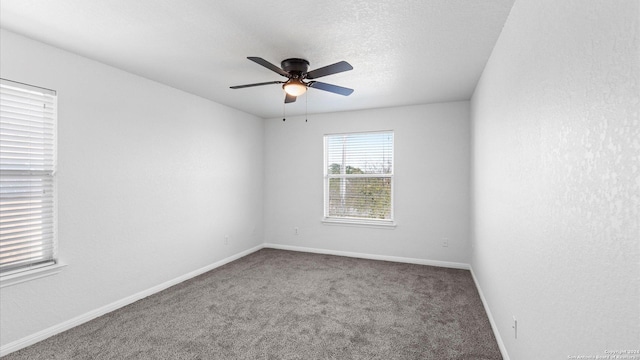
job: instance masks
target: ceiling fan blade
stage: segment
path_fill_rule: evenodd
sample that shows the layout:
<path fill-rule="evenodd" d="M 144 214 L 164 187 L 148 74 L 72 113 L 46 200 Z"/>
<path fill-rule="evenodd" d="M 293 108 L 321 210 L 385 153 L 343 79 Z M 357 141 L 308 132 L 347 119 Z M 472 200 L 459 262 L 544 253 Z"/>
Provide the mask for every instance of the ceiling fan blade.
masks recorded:
<path fill-rule="evenodd" d="M 286 95 L 284 102 L 285 103 L 291 103 L 296 101 L 297 97 L 289 94 L 287 93 L 285 93 Z"/>
<path fill-rule="evenodd" d="M 320 82 L 313 81 L 308 83 L 308 86 L 314 88 L 346 96 L 350 95 L 354 90 L 352 89 L 339 86 L 321 82 Z"/>
<path fill-rule="evenodd" d="M 307 73 L 306 78 L 309 79 L 313 79 L 342 72 L 351 70 L 354 68 L 350 64 L 345 61 L 340 61 L 340 62 L 320 68 L 311 71 Z"/>
<path fill-rule="evenodd" d="M 279 81 L 270 81 L 272 82 L 267 82 L 248 84 L 244 85 L 232 86 L 229 88 L 233 89 L 237 89 L 250 87 L 266 85 L 275 84 L 281 84 L 285 82 Z"/>
<path fill-rule="evenodd" d="M 279 67 L 259 57 L 248 57 L 246 58 L 258 64 L 279 74 L 285 77 L 289 77 L 289 74 L 283 70 Z"/>

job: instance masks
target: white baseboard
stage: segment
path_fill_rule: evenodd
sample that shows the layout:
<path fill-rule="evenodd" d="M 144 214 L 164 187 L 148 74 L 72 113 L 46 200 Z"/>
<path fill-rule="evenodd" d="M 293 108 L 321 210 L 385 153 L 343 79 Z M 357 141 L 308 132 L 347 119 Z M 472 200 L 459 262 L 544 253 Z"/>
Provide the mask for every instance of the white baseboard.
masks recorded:
<path fill-rule="evenodd" d="M 4 356 L 72 328 L 130 304 L 134 302 L 154 294 L 185 281 L 257 251 L 263 248 L 263 244 L 257 246 L 241 252 L 204 267 L 135 294 L 66 321 L 0 347 L 0 356 Z"/>
<path fill-rule="evenodd" d="M 510 360 L 510 358 L 507 351 L 496 324 L 483 293 L 477 278 L 474 272 L 472 267 L 470 265 L 470 271 L 475 284 L 487 315 L 492 329 L 497 341 L 503 360 Z"/>
<path fill-rule="evenodd" d="M 312 248 L 277 244 L 269 243 L 265 243 L 263 247 L 284 250 L 333 255 L 357 258 L 405 263 L 451 268 L 469 270 L 470 268 L 469 264 L 464 263 L 450 262 L 432 260 L 381 255 L 362 253 L 340 251 L 324 249 Z"/>

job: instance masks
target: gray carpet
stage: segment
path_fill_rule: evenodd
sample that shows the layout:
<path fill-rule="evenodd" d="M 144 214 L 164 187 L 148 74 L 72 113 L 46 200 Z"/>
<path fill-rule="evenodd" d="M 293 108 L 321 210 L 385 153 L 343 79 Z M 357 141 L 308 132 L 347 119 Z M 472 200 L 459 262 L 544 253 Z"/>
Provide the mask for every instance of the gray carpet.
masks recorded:
<path fill-rule="evenodd" d="M 387 359 L 502 359 L 496 341 L 469 271 L 434 267 L 267 249 L 263 249 L 233 262 L 7 356 L 2 360 L 25 359 Z"/>

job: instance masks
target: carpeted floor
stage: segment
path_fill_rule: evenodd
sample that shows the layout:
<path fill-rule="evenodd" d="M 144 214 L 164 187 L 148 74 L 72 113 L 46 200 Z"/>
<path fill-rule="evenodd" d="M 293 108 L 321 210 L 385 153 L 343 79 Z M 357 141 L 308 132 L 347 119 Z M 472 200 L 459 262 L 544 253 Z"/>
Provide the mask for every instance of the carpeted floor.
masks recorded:
<path fill-rule="evenodd" d="M 398 263 L 268 249 L 263 249 L 238 260 L 7 356 L 3 360 L 26 359 L 284 359 L 502 359 L 487 317 L 469 271 Z"/>

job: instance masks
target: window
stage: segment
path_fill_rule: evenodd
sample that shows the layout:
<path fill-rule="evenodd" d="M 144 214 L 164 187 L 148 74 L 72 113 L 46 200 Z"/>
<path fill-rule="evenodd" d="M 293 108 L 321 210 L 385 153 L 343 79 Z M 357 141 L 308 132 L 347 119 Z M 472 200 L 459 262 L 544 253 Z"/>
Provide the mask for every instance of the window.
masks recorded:
<path fill-rule="evenodd" d="M 324 192 L 325 196 L 324 215 L 326 222 L 334 222 L 376 225 L 393 225 L 393 131 L 379 132 L 337 134 L 325 135 L 324 140 L 325 155 L 324 178 Z"/>
<path fill-rule="evenodd" d="M 55 91 L 35 87 L 2 79 L 0 83 L 0 274 L 5 278 L 27 270 L 32 270 L 55 264 L 56 260 L 55 185 L 56 149 L 56 111 L 57 99 Z"/>

